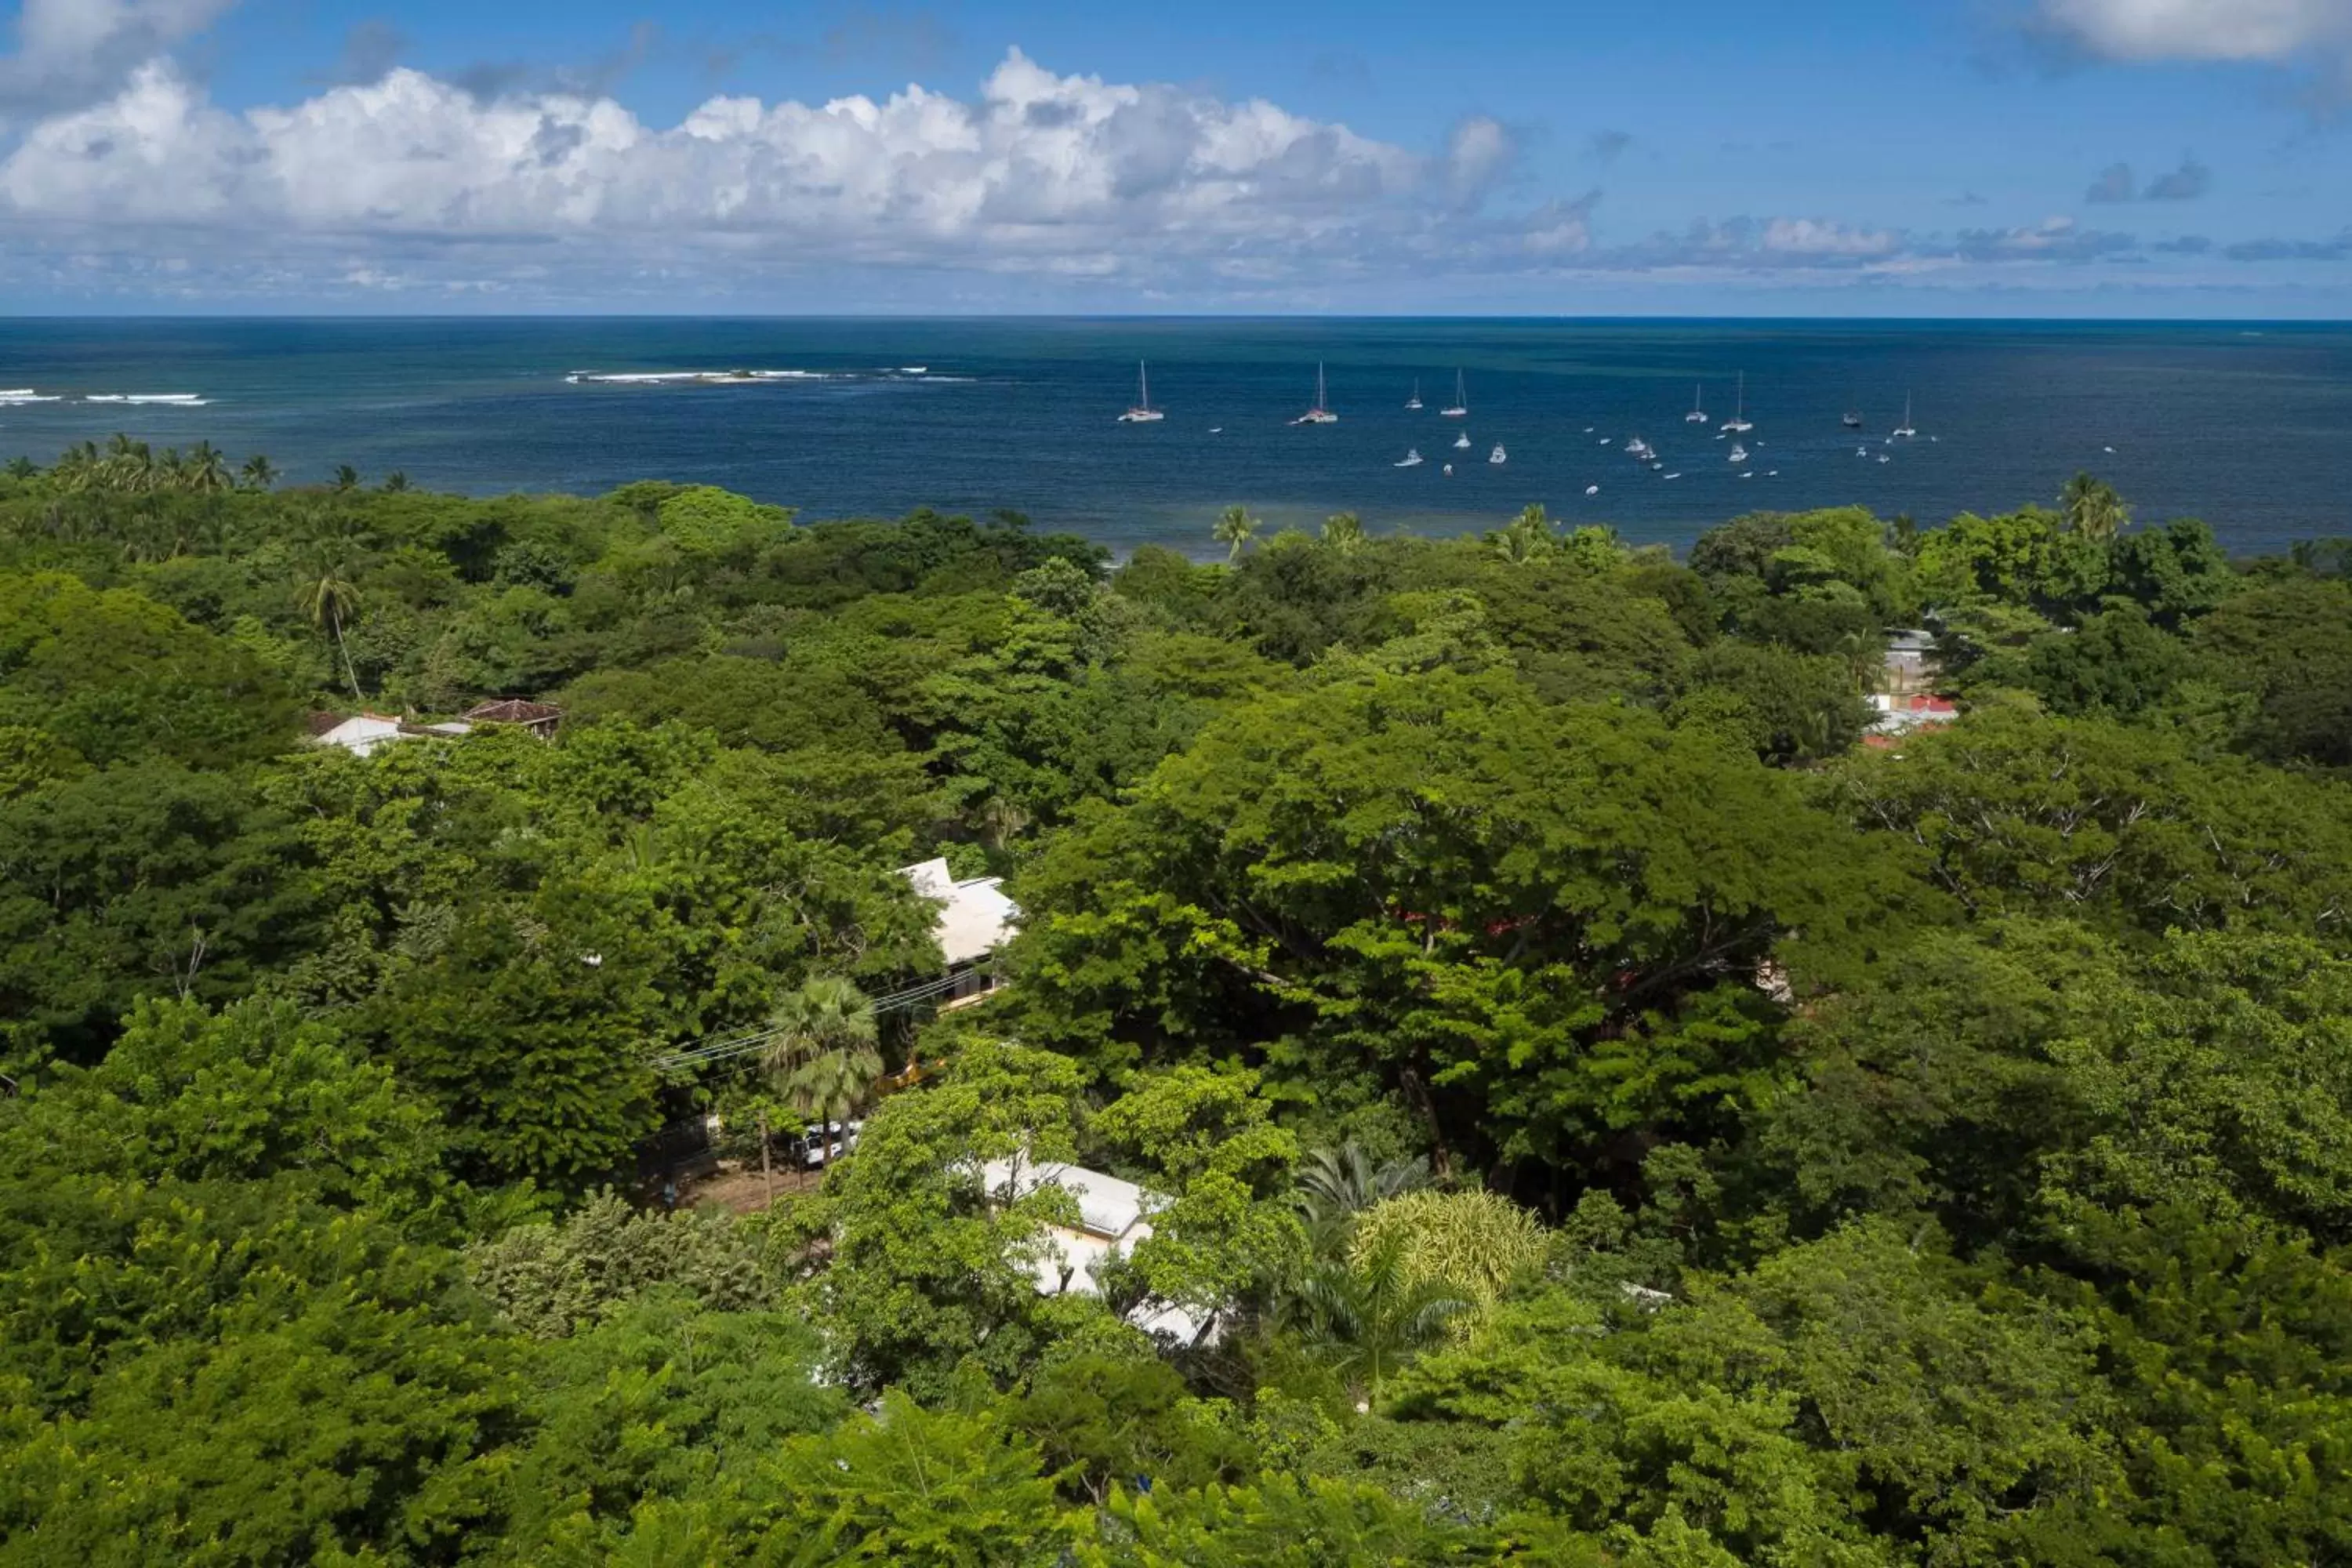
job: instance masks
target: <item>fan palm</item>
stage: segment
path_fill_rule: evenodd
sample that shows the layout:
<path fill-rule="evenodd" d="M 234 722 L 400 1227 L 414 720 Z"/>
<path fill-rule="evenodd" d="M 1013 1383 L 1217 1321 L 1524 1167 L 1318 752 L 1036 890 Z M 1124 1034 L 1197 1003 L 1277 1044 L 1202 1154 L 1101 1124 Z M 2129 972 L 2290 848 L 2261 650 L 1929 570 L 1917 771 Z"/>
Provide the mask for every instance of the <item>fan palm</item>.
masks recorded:
<path fill-rule="evenodd" d="M 1259 531 L 1262 523 L 1243 506 L 1237 504 L 1226 507 L 1220 514 L 1213 529 L 1213 540 L 1229 547 L 1229 561 L 1236 561 L 1243 551 Z"/>
<path fill-rule="evenodd" d="M 1341 1239 L 1356 1215 L 1383 1201 L 1424 1187 L 1432 1178 L 1426 1162 L 1416 1157 L 1377 1163 L 1358 1144 L 1352 1142 L 1317 1150 L 1306 1156 L 1297 1170 L 1291 1199 L 1319 1250 L 1332 1250 Z"/>
<path fill-rule="evenodd" d="M 817 1123 L 821 1163 L 829 1163 L 830 1137 L 824 1123 L 846 1120 L 866 1100 L 884 1070 L 878 1049 L 876 1019 L 870 1003 L 853 983 L 838 977 L 818 977 L 780 998 L 769 1017 L 772 1036 L 762 1062 L 782 1094 L 797 1112 Z"/>

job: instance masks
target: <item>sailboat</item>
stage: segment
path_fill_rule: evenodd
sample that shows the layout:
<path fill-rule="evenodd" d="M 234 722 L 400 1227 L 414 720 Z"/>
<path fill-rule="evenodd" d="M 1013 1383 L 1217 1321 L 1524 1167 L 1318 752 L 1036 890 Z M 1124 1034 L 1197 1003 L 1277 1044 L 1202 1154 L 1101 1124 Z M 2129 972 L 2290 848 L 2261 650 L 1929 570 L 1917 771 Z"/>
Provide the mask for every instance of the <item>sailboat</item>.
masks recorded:
<path fill-rule="evenodd" d="M 1723 422 L 1720 427 L 1723 431 L 1738 434 L 1743 434 L 1755 428 L 1752 424 L 1744 419 L 1744 371 L 1738 374 L 1735 416 L 1732 420 Z"/>
<path fill-rule="evenodd" d="M 1418 388 L 1418 379 L 1413 384 L 1412 395 L 1403 406 L 1407 411 L 1419 411 L 1424 406 Z"/>
<path fill-rule="evenodd" d="M 1293 425 L 1324 425 L 1337 423 L 1339 416 L 1328 409 L 1324 366 L 1318 361 L 1317 392 L 1314 405 L 1310 409 L 1290 422 Z"/>
<path fill-rule="evenodd" d="M 1685 423 L 1704 425 L 1708 422 L 1708 416 L 1703 409 L 1703 383 L 1695 389 L 1695 398 L 1694 408 L 1685 416 Z"/>
<path fill-rule="evenodd" d="M 1405 458 L 1391 466 L 1398 468 L 1404 468 L 1421 465 L 1425 461 L 1416 449 L 1409 447 Z"/>
<path fill-rule="evenodd" d="M 1468 412 L 1466 403 L 1466 392 L 1462 374 L 1458 369 L 1456 394 L 1453 405 L 1439 410 L 1440 416 L 1455 418 L 1465 417 Z"/>
<path fill-rule="evenodd" d="M 1454 449 L 1468 450 L 1471 447 L 1472 443 L 1465 430 L 1458 435 L 1453 445 Z"/>
<path fill-rule="evenodd" d="M 1139 403 L 1118 416 L 1118 422 L 1127 423 L 1158 422 L 1164 418 L 1163 413 L 1151 407 L 1149 401 L 1148 374 L 1144 362 L 1139 361 Z"/>
<path fill-rule="evenodd" d="M 1507 460 L 1505 446 L 1498 442 L 1492 447 L 1488 459 L 1489 464 L 1497 466 L 1505 464 Z"/>
<path fill-rule="evenodd" d="M 1915 439 L 1918 434 L 1912 423 L 1912 395 L 1906 391 L 1905 414 L 1902 424 L 1890 433 L 1890 439 L 1894 438 Z"/>

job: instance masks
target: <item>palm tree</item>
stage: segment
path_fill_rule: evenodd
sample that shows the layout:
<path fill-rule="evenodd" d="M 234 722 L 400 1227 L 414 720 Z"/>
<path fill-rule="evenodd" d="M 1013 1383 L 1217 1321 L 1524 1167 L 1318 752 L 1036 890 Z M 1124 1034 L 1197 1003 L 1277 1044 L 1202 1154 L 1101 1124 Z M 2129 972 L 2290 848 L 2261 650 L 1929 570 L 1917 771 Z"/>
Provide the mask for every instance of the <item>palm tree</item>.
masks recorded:
<path fill-rule="evenodd" d="M 1213 539 L 1216 542 L 1229 546 L 1229 562 L 1235 561 L 1261 527 L 1260 521 L 1250 514 L 1245 507 L 1237 504 L 1226 507 L 1220 514 L 1213 529 Z"/>
<path fill-rule="evenodd" d="M 1368 1411 L 1379 1403 L 1382 1384 L 1423 1349 L 1444 1337 L 1454 1318 L 1473 1309 L 1472 1302 L 1443 1281 L 1414 1279 L 1406 1267 L 1402 1238 L 1394 1238 L 1348 1261 L 1320 1260 L 1295 1283 L 1286 1305 L 1286 1316 L 1311 1349 L 1357 1393 L 1359 1410 Z"/>
<path fill-rule="evenodd" d="M 301 605 L 315 626 L 331 633 L 344 663 L 347 677 L 355 702 L 363 700 L 344 637 L 344 626 L 359 602 L 359 594 L 352 580 L 346 559 L 331 540 L 321 539 L 313 541 L 306 563 L 300 595 Z"/>
<path fill-rule="evenodd" d="M 267 455 L 256 454 L 247 458 L 239 473 L 243 483 L 251 489 L 267 490 L 272 487 L 278 476 L 278 471 Z"/>
<path fill-rule="evenodd" d="M 2070 530 L 2102 543 L 2113 538 L 2129 521 L 2128 508 L 2114 488 L 2085 472 L 2079 472 L 2067 482 L 2060 496 L 2062 510 Z"/>
<path fill-rule="evenodd" d="M 28 457 L 21 455 L 8 462 L 5 471 L 10 479 L 20 480 L 28 480 L 37 476 L 41 470 Z"/>
<path fill-rule="evenodd" d="M 185 459 L 182 478 L 186 486 L 195 490 L 209 492 L 231 489 L 233 479 L 224 455 L 208 441 L 197 443 Z"/>
<path fill-rule="evenodd" d="M 384 491 L 394 493 L 405 492 L 409 488 L 409 480 L 404 471 L 395 470 L 387 475 L 382 487 Z"/>
<path fill-rule="evenodd" d="M 1323 543 L 1343 555 L 1353 553 L 1363 544 L 1365 536 L 1361 521 L 1355 513 L 1344 511 L 1328 516 L 1322 526 L 1321 538 Z"/>
<path fill-rule="evenodd" d="M 334 488 L 339 491 L 349 491 L 357 488 L 360 477 L 355 468 L 348 464 L 337 465 L 334 473 Z"/>
<path fill-rule="evenodd" d="M 832 1121 L 847 1121 L 867 1099 L 885 1069 L 877 1048 L 876 1018 L 870 1003 L 853 983 L 840 977 L 817 977 L 781 998 L 770 1016 L 772 1037 L 762 1062 L 782 1095 L 797 1112 L 816 1124 L 821 1166 L 829 1166 Z"/>
<path fill-rule="evenodd" d="M 1432 1177 L 1425 1159 L 1402 1158 L 1377 1164 L 1360 1145 L 1350 1142 L 1310 1152 L 1298 1167 L 1291 1199 L 1319 1250 L 1336 1249 L 1355 1216 L 1381 1202 L 1426 1186 Z"/>

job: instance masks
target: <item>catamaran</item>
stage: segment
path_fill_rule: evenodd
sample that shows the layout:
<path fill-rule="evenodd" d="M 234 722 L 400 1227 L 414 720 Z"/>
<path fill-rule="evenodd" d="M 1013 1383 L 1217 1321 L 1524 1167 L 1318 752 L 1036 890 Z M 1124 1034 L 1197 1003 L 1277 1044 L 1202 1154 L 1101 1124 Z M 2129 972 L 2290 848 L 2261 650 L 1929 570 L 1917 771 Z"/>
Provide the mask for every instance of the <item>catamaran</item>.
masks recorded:
<path fill-rule="evenodd" d="M 1915 439 L 1918 433 L 1912 424 L 1912 395 L 1906 392 L 1905 413 L 1902 424 L 1890 433 L 1890 439 L 1894 438 Z"/>
<path fill-rule="evenodd" d="M 1418 387 L 1418 379 L 1413 384 L 1412 395 L 1403 406 L 1407 411 L 1419 411 L 1424 406 Z"/>
<path fill-rule="evenodd" d="M 1289 423 L 1293 425 L 1327 425 L 1338 422 L 1339 416 L 1328 409 L 1324 366 L 1318 361 L 1317 392 L 1314 405 L 1311 408 Z"/>
<path fill-rule="evenodd" d="M 1722 423 L 1719 429 L 1735 434 L 1743 434 L 1752 430 L 1755 426 L 1744 419 L 1744 371 L 1738 374 L 1735 416 L 1733 419 Z"/>
<path fill-rule="evenodd" d="M 1139 361 L 1139 402 L 1118 416 L 1118 422 L 1129 423 L 1158 422 L 1164 418 L 1163 412 L 1151 408 L 1149 398 L 1147 369 L 1143 362 Z"/>
<path fill-rule="evenodd" d="M 1466 402 L 1466 392 L 1462 373 L 1457 369 L 1457 384 L 1455 397 L 1452 405 L 1439 410 L 1441 417 L 1465 418 L 1468 412 Z"/>
<path fill-rule="evenodd" d="M 1694 408 L 1685 416 L 1685 423 L 1703 425 L 1708 423 L 1708 416 L 1704 410 L 1703 402 L 1703 383 L 1695 389 L 1695 398 Z"/>

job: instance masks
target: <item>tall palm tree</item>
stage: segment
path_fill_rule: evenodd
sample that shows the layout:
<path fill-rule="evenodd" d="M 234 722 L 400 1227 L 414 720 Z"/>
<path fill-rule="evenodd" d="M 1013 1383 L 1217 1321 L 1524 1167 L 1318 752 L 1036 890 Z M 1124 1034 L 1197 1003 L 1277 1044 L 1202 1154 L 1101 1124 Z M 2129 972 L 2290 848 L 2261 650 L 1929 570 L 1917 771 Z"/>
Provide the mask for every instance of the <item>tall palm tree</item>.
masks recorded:
<path fill-rule="evenodd" d="M 2067 482 L 2060 496 L 2062 510 L 2070 530 L 2101 543 L 2113 538 L 2129 521 L 2129 510 L 2114 488 L 2085 472 L 2079 472 Z"/>
<path fill-rule="evenodd" d="M 1237 504 L 1226 507 L 1220 514 L 1213 529 L 1213 540 L 1229 546 L 1229 562 L 1236 561 L 1243 551 L 1259 531 L 1262 523 L 1243 506 Z"/>
<path fill-rule="evenodd" d="M 255 454 L 247 458 L 240 470 L 241 480 L 248 488 L 264 490 L 272 488 L 278 476 L 278 470 L 266 455 Z"/>
<path fill-rule="evenodd" d="M 233 479 L 225 456 L 207 440 L 194 446 L 184 461 L 182 479 L 189 489 L 205 492 L 215 492 L 232 488 Z"/>
<path fill-rule="evenodd" d="M 1439 1280 L 1415 1279 L 1407 1268 L 1402 1238 L 1394 1238 L 1348 1261 L 1320 1260 L 1296 1282 L 1286 1303 L 1285 1316 L 1320 1359 L 1349 1385 L 1363 1411 L 1377 1405 L 1383 1384 L 1422 1350 L 1444 1339 L 1455 1317 L 1473 1310 L 1473 1303 L 1452 1287 Z"/>
<path fill-rule="evenodd" d="M 331 540 L 314 540 L 305 560 L 300 593 L 301 606 L 316 626 L 330 633 L 342 658 L 354 702 L 363 700 L 344 636 L 344 627 L 359 603 L 359 592 L 352 581 L 347 560 Z"/>
<path fill-rule="evenodd" d="M 821 1165 L 829 1165 L 831 1138 L 826 1123 L 848 1120 L 867 1099 L 885 1070 L 878 1050 L 877 1024 L 870 1002 L 854 984 L 840 977 L 817 977 L 781 998 L 770 1015 L 772 1037 L 762 1062 L 780 1091 L 796 1111 L 816 1123 Z"/>
<path fill-rule="evenodd" d="M 394 493 L 405 492 L 410 487 L 410 482 L 404 471 L 394 470 L 386 476 L 382 487 L 384 491 Z"/>
<path fill-rule="evenodd" d="M 337 491 L 351 491 L 358 487 L 360 477 L 356 468 L 347 463 L 335 467 L 333 484 Z"/>
<path fill-rule="evenodd" d="M 1360 548 L 1365 539 L 1363 526 L 1356 513 L 1343 511 L 1329 516 L 1322 525 L 1321 539 L 1323 543 L 1343 555 L 1351 554 Z"/>

